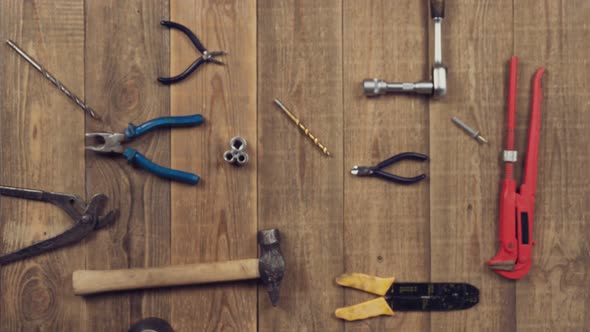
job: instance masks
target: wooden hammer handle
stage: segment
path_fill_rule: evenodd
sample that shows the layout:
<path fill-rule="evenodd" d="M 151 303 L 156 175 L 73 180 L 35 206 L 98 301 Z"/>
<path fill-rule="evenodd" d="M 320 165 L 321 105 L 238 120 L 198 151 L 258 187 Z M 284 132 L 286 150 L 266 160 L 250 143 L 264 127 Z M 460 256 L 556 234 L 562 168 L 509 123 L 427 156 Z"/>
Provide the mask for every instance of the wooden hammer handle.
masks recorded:
<path fill-rule="evenodd" d="M 84 295 L 112 291 L 149 288 L 196 284 L 251 279 L 259 278 L 259 259 L 247 259 L 224 262 L 172 266 L 159 268 L 147 268 L 112 270 L 81 270 L 73 272 L 73 287 L 75 295 Z"/>

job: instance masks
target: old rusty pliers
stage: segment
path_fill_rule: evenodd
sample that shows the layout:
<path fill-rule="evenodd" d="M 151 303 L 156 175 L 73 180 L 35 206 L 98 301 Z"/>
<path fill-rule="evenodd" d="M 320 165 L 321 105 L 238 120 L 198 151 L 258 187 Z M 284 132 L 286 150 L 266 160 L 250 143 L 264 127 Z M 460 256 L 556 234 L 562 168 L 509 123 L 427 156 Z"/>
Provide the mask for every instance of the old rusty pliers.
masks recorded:
<path fill-rule="evenodd" d="M 186 27 L 178 23 L 162 20 L 160 24 L 169 28 L 177 29 L 186 34 L 193 44 L 202 55 L 198 58 L 187 68 L 181 73 L 172 77 L 159 77 L 158 81 L 163 84 L 168 85 L 179 82 L 185 79 L 201 65 L 210 62 L 223 65 L 223 62 L 214 58 L 217 56 L 225 55 L 225 51 L 208 51 L 194 33 Z"/>
<path fill-rule="evenodd" d="M 123 133 L 87 133 L 85 137 L 98 140 L 100 145 L 92 146 L 86 146 L 86 150 L 102 153 L 113 153 L 122 154 L 130 164 L 144 169 L 160 177 L 189 184 L 197 184 L 200 178 L 195 174 L 163 167 L 149 160 L 135 149 L 131 148 L 125 148 L 122 144 L 138 137 L 148 132 L 161 127 L 180 127 L 197 126 L 203 123 L 204 119 L 200 114 L 185 116 L 176 116 L 156 118 L 137 126 L 130 123 Z"/>
<path fill-rule="evenodd" d="M 92 232 L 101 229 L 110 224 L 118 217 L 118 210 L 112 210 L 103 216 L 98 215 L 103 209 L 108 199 L 104 194 L 97 194 L 87 203 L 77 196 L 72 194 L 48 192 L 37 190 L 0 186 L 0 196 L 7 196 L 17 198 L 46 202 L 54 205 L 60 208 L 76 222 L 73 227 L 58 235 L 6 255 L 0 256 L 0 265 L 4 265 L 45 253 L 80 241 Z"/>
<path fill-rule="evenodd" d="M 351 173 L 356 176 L 374 176 L 393 182 L 406 185 L 416 183 L 426 178 L 425 173 L 411 178 L 403 177 L 385 172 L 381 169 L 403 160 L 407 160 L 428 161 L 428 156 L 423 154 L 412 152 L 405 152 L 393 156 L 388 159 L 381 162 L 375 166 L 353 166 Z"/>

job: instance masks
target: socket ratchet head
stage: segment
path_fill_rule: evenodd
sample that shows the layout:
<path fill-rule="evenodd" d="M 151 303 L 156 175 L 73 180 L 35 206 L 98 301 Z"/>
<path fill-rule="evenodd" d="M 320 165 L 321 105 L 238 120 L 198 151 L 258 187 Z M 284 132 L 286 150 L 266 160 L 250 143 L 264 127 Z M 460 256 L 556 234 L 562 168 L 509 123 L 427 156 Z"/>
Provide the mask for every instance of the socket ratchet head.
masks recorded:
<path fill-rule="evenodd" d="M 444 65 L 440 64 L 441 65 L 435 65 L 433 69 L 433 96 L 442 96 L 446 95 L 447 91 L 447 70 Z"/>

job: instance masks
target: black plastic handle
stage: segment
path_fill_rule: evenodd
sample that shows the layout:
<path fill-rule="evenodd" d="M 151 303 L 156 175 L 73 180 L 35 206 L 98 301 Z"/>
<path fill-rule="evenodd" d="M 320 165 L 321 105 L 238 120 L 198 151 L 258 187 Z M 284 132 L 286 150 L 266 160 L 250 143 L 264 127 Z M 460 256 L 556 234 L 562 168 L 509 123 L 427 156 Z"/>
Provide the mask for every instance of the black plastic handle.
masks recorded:
<path fill-rule="evenodd" d="M 190 66 L 181 73 L 175 76 L 171 77 L 159 77 L 158 80 L 161 84 L 168 85 L 179 82 L 185 79 L 186 78 L 193 72 L 202 64 L 206 61 L 202 58 L 204 57 L 199 57 L 198 59 L 193 62 Z"/>
<path fill-rule="evenodd" d="M 187 36 L 195 46 L 201 53 L 205 53 L 206 49 L 201 42 L 191 30 L 185 26 L 181 24 L 175 22 L 163 20 L 160 24 L 169 28 L 173 28 L 179 30 L 185 34 L 187 35 Z"/>
<path fill-rule="evenodd" d="M 413 152 L 405 152 L 393 156 L 384 161 L 380 162 L 375 168 L 380 169 L 384 168 L 393 164 L 400 161 L 405 160 L 427 161 L 428 160 L 428 156 L 424 154 Z"/>
<path fill-rule="evenodd" d="M 434 18 L 444 18 L 445 14 L 445 0 L 430 0 L 431 17 Z"/>
<path fill-rule="evenodd" d="M 426 178 L 426 174 L 422 174 L 415 177 L 407 178 L 409 177 L 403 177 L 385 172 L 380 170 L 374 170 L 373 173 L 374 175 L 386 180 L 400 184 L 407 185 L 416 183 Z"/>

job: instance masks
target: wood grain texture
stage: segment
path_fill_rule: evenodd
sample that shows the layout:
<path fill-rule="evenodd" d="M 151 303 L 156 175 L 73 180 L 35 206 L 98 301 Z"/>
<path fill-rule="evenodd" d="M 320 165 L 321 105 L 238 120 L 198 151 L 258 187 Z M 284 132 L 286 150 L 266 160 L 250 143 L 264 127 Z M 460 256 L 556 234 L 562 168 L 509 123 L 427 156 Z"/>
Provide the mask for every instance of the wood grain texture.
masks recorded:
<path fill-rule="evenodd" d="M 168 70 L 169 54 L 168 30 L 160 28 L 159 21 L 168 16 L 168 1 L 132 1 L 86 1 L 86 82 L 87 100 L 104 118 L 103 122 L 89 121 L 86 129 L 90 132 L 122 132 L 130 122 L 139 124 L 154 118 L 170 114 L 169 90 L 161 86 L 156 80 L 159 73 Z M 88 192 L 105 192 L 111 199 L 112 205 L 121 209 L 121 216 L 112 227 L 99 233 L 93 241 L 88 243 L 87 268 L 97 269 L 158 266 L 170 264 L 170 182 L 160 179 L 145 171 L 131 167 L 122 157 L 87 153 L 87 166 Z M 92 297 L 86 300 L 92 313 L 87 330 L 125 330 L 135 321 L 152 315 L 170 320 L 170 310 L 166 291 L 145 291 Z M 165 129 L 149 133 L 128 143 L 156 163 L 166 166 L 170 166 L 170 132 Z"/>
<path fill-rule="evenodd" d="M 590 231 L 590 183 L 588 179 L 590 114 L 588 43 L 590 6 L 587 0 L 448 0 L 443 28 L 443 60 L 448 66 L 448 95 L 440 99 L 393 95 L 370 99 L 362 96 L 361 80 L 373 77 L 394 81 L 412 81 L 429 78 L 432 36 L 427 0 L 365 1 L 339 0 L 134 0 L 130 1 L 48 0 L 22 1 L 0 1 L 0 40 L 12 38 L 104 117 L 103 123 L 88 117 L 7 46 L 0 46 L 0 184 L 69 192 L 87 196 L 103 191 L 122 215 L 114 224 L 72 247 L 0 268 L 0 331 L 125 331 L 136 320 L 153 315 L 167 319 L 177 331 L 583 331 L 590 328 L 590 259 L 587 235 Z M 508 60 L 513 54 L 520 57 L 517 133 L 517 149 L 525 151 L 530 109 L 531 78 L 537 66 L 546 66 L 540 152 L 532 271 L 517 283 L 495 275 L 484 263 L 496 254 L 501 162 L 505 125 Z M 256 230 L 279 227 L 287 266 L 278 307 L 271 307 L 266 290 L 253 281 L 102 294 L 85 298 L 74 296 L 70 274 L 76 269 L 124 269 L 257 258 Z M 376 297 L 338 286 L 333 279 L 345 272 L 358 272 L 405 281 L 470 282 L 481 289 L 481 303 L 467 311 L 439 313 L 403 313 L 346 324 L 334 316 L 334 309 Z M 207 121 L 201 127 L 153 132 L 129 144 L 159 164 L 198 173 L 203 178 L 197 187 L 167 182 L 128 165 L 124 159 L 84 152 L 83 130 L 116 132 L 159 116 L 202 113 Z M 0 253 L 11 251 L 63 231 L 71 221 L 55 207 L 0 197 Z M 410 187 L 349 175 L 352 165 L 371 165 L 402 151 L 424 152 L 432 157 L 428 163 L 404 162 L 387 170 L 401 175 L 428 174 L 428 180 Z M 199 55 L 185 35 L 160 26 L 161 19 L 171 19 L 191 28 L 209 50 L 228 50 L 224 66 L 205 64 L 185 81 L 170 88 L 160 85 L 155 78 L 181 72 Z M 328 147 L 333 156 L 327 159 L 271 102 L 278 97 Z M 240 170 L 224 163 L 222 155 L 235 135 L 246 137 L 251 162 Z M 453 114 L 481 131 L 491 144 L 480 146 L 451 122 Z"/>
<path fill-rule="evenodd" d="M 532 75 L 539 66 L 546 66 L 546 72 L 543 82 L 543 97 L 537 199 L 533 238 L 537 243 L 533 250 L 533 266 L 528 277 L 517 282 L 516 289 L 517 330 L 522 331 L 580 331 L 590 329 L 590 315 L 588 311 L 590 292 L 587 287 L 590 283 L 590 247 L 586 236 L 590 233 L 590 181 L 587 169 L 590 159 L 590 147 L 587 143 L 587 136 L 590 131 L 590 93 L 587 88 L 590 83 L 590 71 L 588 38 L 590 27 L 587 22 L 590 9 L 589 1 L 549 1 L 540 3 L 526 0 L 515 2 L 514 13 L 514 53 L 520 57 L 517 121 L 517 145 L 521 152 L 525 150 L 529 119 Z"/>
<path fill-rule="evenodd" d="M 84 151 L 83 144 L 84 114 L 39 73 L 4 43 L 4 39 L 12 39 L 68 86 L 76 87 L 75 91 L 83 97 L 84 39 L 83 0 L 59 0 L 55 1 L 1 1 L 0 6 L 1 17 L 0 24 L 2 70 L 0 125 L 0 184 L 74 193 L 84 196 Z M 79 330 L 88 316 L 83 300 L 74 296 L 71 290 L 70 275 L 75 268 L 84 265 L 85 247 L 83 242 L 63 249 L 0 268 L 0 326 L 3 331 L 46 331 Z M 72 225 L 72 220 L 59 209 L 49 204 L 6 198 L 0 198 L 0 253 L 7 253 L 63 232 Z"/>
<path fill-rule="evenodd" d="M 209 51 L 223 50 L 230 53 L 220 58 L 226 65 L 205 64 L 184 81 L 171 87 L 171 108 L 174 115 L 201 113 L 206 119 L 201 127 L 184 131 L 175 131 L 172 135 L 172 164 L 176 168 L 194 171 L 203 178 L 197 186 L 172 185 L 172 260 L 174 264 L 200 263 L 257 257 L 256 231 L 257 227 L 257 199 L 256 174 L 257 168 L 256 115 L 256 0 L 235 0 L 221 1 L 209 0 L 187 1 L 171 0 L 171 20 L 185 25 L 195 33 Z M 173 291 L 172 316 L 175 328 L 181 331 L 216 331 L 220 330 L 251 331 L 256 329 L 256 281 L 243 281 L 212 285 L 186 287 Z M 180 73 L 200 55 L 185 35 L 177 31 L 171 31 L 171 57 L 170 76 Z M 248 141 L 247 151 L 251 161 L 245 166 L 238 169 L 225 163 L 222 156 L 229 147 L 229 140 L 238 134 Z"/>
<path fill-rule="evenodd" d="M 431 101 L 429 109 L 430 121 L 431 185 L 430 189 L 431 269 L 432 282 L 469 282 L 479 288 L 481 293 L 481 304 L 470 310 L 431 315 L 431 330 L 467 330 L 476 327 L 482 330 L 501 331 L 514 330 L 516 321 L 514 282 L 503 278 L 488 270 L 486 262 L 495 255 L 498 245 L 497 237 L 499 196 L 501 169 L 499 158 L 503 145 L 505 126 L 507 78 L 507 62 L 511 55 L 513 45 L 512 22 L 512 1 L 447 1 L 446 17 L 443 23 L 443 60 L 449 68 L 449 84 L 447 96 L 438 101 Z M 486 145 L 480 145 L 452 123 L 451 116 L 456 116 L 482 132 L 491 142 Z"/>
<path fill-rule="evenodd" d="M 380 78 L 389 81 L 402 81 L 411 82 L 427 79 L 430 74 L 428 58 L 428 4 L 424 1 L 405 0 L 396 2 L 383 0 L 370 2 L 344 1 L 344 100 L 345 194 L 344 237 L 345 271 L 351 273 L 357 272 L 386 277 L 395 277 L 401 281 L 428 281 L 430 272 L 429 253 L 429 179 L 411 186 L 402 186 L 375 178 L 358 178 L 349 174 L 353 165 L 374 165 L 398 153 L 411 151 L 428 154 L 428 124 L 427 99 L 418 96 L 392 95 L 375 98 L 364 97 L 361 84 L 365 78 Z M 346 331 L 367 330 L 381 331 L 390 330 L 428 330 L 430 316 L 418 313 L 399 313 L 394 318 L 382 317 L 365 321 L 346 323 Z M 392 173 L 409 176 L 430 172 L 428 163 L 405 161 L 385 170 Z M 367 293 L 347 289 L 345 305 L 352 305 L 367 299 Z"/>
<path fill-rule="evenodd" d="M 261 0 L 258 4 L 258 48 L 259 60 L 258 81 L 259 143 L 258 198 L 259 228 L 279 227 L 283 235 L 282 249 L 286 259 L 286 273 L 282 284 L 279 308 L 271 308 L 263 289 L 259 293 L 259 331 L 332 331 L 341 329 L 343 323 L 334 317 L 334 310 L 341 305 L 343 291 L 334 285 L 334 277 L 343 272 L 343 180 L 341 171 L 343 163 L 342 132 L 342 1 L 283 1 Z M 324 156 L 273 103 L 273 98 L 279 98 L 331 151 L 332 157 Z"/>

